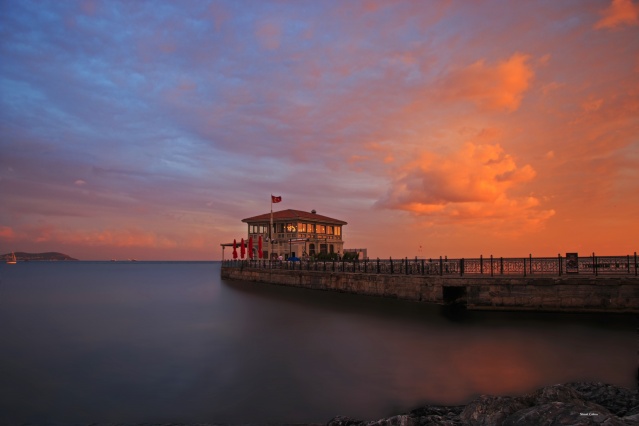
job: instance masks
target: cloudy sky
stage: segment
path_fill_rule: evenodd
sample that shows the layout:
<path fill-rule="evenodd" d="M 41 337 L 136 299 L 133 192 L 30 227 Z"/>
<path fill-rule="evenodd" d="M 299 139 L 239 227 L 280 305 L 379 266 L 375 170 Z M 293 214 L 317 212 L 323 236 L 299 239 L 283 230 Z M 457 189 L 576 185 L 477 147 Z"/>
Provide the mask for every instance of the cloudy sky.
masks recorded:
<path fill-rule="evenodd" d="M 347 248 L 368 248 L 370 257 L 505 256 L 552 256 L 569 251 L 615 255 L 639 251 L 639 3 L 628 0 L 496 1 L 50 1 L 0 0 L 0 251 L 60 251 L 81 259 L 220 259 L 222 244 L 247 235 L 241 219 L 270 211 L 270 194 L 283 196 L 276 209 L 316 210 L 321 214 L 349 222 L 343 230 Z"/>

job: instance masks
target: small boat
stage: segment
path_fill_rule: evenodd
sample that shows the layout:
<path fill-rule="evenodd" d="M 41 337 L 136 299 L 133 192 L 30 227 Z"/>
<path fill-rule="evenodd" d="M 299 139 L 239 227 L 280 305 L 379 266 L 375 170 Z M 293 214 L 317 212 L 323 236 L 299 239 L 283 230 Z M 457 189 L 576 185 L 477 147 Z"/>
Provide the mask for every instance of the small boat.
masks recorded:
<path fill-rule="evenodd" d="M 17 259 L 14 252 L 12 252 L 10 257 L 9 258 L 6 263 L 9 264 L 15 264 L 17 263 Z"/>

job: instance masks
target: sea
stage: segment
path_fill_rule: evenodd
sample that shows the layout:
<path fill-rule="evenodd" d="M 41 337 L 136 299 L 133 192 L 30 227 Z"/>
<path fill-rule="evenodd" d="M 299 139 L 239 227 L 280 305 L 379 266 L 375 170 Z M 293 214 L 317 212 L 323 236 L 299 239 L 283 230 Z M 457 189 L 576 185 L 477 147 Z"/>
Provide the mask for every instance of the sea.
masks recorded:
<path fill-rule="evenodd" d="M 597 381 L 637 389 L 637 318 L 627 315 L 506 312 L 468 312 L 464 315 L 452 315 L 437 305 L 220 279 L 220 262 L 57 262 L 20 262 L 15 265 L 0 264 L 0 425 L 44 424 L 49 425 L 85 424 L 196 423 L 237 424 L 325 423 L 339 414 L 369 421 L 405 412 L 424 404 L 462 405 L 481 395 L 520 395 L 547 385 L 575 381 Z"/>

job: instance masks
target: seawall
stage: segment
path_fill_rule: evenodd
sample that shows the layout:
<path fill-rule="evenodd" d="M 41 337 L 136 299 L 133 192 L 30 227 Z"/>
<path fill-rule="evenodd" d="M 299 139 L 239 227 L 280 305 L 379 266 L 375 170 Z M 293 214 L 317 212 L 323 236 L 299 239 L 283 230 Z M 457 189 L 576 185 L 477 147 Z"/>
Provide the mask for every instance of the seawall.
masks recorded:
<path fill-rule="evenodd" d="M 497 277 L 396 275 L 338 272 L 227 267 L 222 265 L 221 274 L 222 279 L 249 281 L 328 291 L 333 291 L 406 300 L 444 305 L 449 304 L 464 304 L 469 310 L 516 310 L 580 312 L 639 313 L 639 278 L 634 276 L 583 276 L 576 275 L 525 277 L 501 276 Z"/>

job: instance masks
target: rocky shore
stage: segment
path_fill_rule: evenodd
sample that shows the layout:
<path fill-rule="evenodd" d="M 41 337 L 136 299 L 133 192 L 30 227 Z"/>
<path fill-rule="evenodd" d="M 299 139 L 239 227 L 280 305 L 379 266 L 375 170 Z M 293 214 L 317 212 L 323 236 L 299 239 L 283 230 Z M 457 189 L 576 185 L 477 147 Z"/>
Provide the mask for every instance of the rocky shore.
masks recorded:
<path fill-rule="evenodd" d="M 639 398 L 638 391 L 596 382 L 578 382 L 548 386 L 523 396 L 513 397 L 481 396 L 465 406 L 426 406 L 415 409 L 408 413 L 378 420 L 366 421 L 340 416 L 334 418 L 328 422 L 327 426 L 406 426 L 429 425 L 453 426 L 464 425 L 480 426 L 569 425 L 597 425 L 616 426 L 639 425 Z"/>

